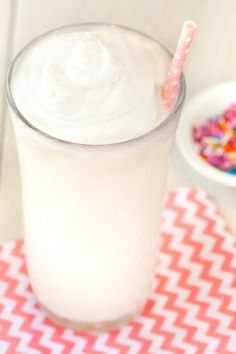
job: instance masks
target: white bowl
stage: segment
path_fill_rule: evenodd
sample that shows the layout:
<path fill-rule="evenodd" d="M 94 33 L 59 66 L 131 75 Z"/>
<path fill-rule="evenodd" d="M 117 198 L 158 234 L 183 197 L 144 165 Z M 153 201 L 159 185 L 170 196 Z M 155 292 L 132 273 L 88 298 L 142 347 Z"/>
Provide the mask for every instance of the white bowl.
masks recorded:
<path fill-rule="evenodd" d="M 221 113 L 229 105 L 236 102 L 236 81 L 229 81 L 209 88 L 196 95 L 190 100 L 186 104 L 183 110 L 182 117 L 181 117 L 177 131 L 177 144 L 181 153 L 191 167 L 206 177 L 216 182 L 229 186 L 236 187 L 236 175 L 232 175 L 213 167 L 198 155 L 197 147 L 192 138 L 192 127 L 202 123 L 211 117 Z"/>

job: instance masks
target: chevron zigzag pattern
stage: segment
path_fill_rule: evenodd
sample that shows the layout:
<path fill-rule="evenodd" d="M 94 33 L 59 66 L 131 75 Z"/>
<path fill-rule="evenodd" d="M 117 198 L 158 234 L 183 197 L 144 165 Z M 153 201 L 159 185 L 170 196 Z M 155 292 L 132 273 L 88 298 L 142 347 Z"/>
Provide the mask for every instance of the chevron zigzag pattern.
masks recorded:
<path fill-rule="evenodd" d="M 60 354 L 84 354 L 124 354 L 175 354 L 179 353 L 196 354 L 236 354 L 236 242 L 218 211 L 212 202 L 202 190 L 190 188 L 181 188 L 167 194 L 163 216 L 160 251 L 153 291 L 142 313 L 131 323 L 119 330 L 108 333 L 94 334 L 85 334 L 62 328 L 53 324 L 40 309 L 32 292 L 25 264 L 23 241 L 8 242 L 0 246 L 0 354 Z"/>

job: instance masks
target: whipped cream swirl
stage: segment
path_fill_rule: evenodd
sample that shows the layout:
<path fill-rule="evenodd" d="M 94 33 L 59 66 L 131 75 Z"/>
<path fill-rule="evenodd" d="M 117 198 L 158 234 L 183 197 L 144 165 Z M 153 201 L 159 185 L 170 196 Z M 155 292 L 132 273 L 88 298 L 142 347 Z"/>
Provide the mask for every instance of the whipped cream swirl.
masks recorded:
<path fill-rule="evenodd" d="M 19 64 L 15 71 L 12 89 L 15 102 L 19 110 L 29 122 L 39 129 L 53 136 L 67 141 L 85 144 L 105 144 L 119 142 L 131 139 L 141 135 L 154 128 L 167 114 L 158 93 L 158 88 L 162 83 L 166 74 L 161 57 L 161 50 L 154 42 L 144 37 L 140 37 L 129 31 L 113 26 L 95 27 L 90 30 L 82 31 L 56 32 L 38 41 L 25 52 L 24 58 Z"/>

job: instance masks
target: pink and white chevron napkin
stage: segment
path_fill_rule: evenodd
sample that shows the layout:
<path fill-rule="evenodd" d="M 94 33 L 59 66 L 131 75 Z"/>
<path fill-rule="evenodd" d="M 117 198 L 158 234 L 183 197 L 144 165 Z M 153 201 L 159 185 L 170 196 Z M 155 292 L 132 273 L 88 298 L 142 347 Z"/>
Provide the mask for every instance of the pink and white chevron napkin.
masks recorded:
<path fill-rule="evenodd" d="M 155 291 L 148 301 L 142 314 L 120 330 L 96 335 L 76 332 L 54 325 L 39 308 L 36 300 L 31 290 L 25 265 L 23 241 L 5 243 L 0 247 L 0 353 L 15 354 L 49 354 L 69 353 L 78 354 L 82 353 L 97 354 L 137 354 L 168 354 L 172 353 L 203 354 L 236 354 L 236 242 L 222 219 L 213 203 L 203 191 L 196 189 L 182 188 L 167 194 L 163 216 L 161 249 L 155 281 Z"/>

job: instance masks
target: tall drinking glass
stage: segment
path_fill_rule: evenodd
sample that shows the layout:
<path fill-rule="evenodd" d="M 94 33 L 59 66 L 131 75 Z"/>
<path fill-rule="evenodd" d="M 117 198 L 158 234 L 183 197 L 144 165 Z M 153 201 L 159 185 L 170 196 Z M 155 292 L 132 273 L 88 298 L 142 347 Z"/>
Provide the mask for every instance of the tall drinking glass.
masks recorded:
<path fill-rule="evenodd" d="M 111 25 L 75 25 L 47 33 L 35 39 L 19 53 L 11 65 L 7 80 L 7 95 L 14 127 L 20 165 L 26 258 L 28 271 L 34 292 L 40 304 L 54 321 L 71 328 L 89 330 L 98 329 L 102 330 L 114 328 L 128 321 L 142 309 L 151 291 L 158 253 L 159 225 L 162 208 L 169 157 L 177 123 L 185 97 L 185 82 L 182 76 L 178 96 L 171 111 L 167 111 L 160 121 L 142 134 L 122 141 L 105 143 L 83 143 L 70 141 L 38 127 L 33 118 L 24 114 L 15 99 L 13 88 L 16 77 L 19 73 L 29 51 L 43 41 L 46 41 L 56 33 L 82 32 L 102 28 L 109 29 Z M 171 59 L 170 53 L 158 42 L 141 33 L 126 28 L 115 26 L 120 30 L 130 34 L 140 42 L 146 42 L 157 51 L 159 88 L 163 86 Z M 157 89 L 157 99 L 161 96 Z"/>

